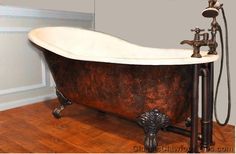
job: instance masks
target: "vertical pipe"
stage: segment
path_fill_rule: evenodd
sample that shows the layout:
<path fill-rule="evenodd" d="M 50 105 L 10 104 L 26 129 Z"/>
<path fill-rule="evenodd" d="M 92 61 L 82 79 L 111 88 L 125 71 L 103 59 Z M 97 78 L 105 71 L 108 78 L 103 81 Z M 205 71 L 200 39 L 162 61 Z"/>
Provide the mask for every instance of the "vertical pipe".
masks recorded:
<path fill-rule="evenodd" d="M 209 63 L 209 81 L 208 81 L 210 85 L 209 86 L 209 109 L 210 123 L 210 127 L 209 134 L 210 138 L 209 140 L 211 141 L 209 141 L 212 146 L 213 144 L 213 110 L 214 94 L 214 63 L 212 62 L 213 63 Z"/>
<path fill-rule="evenodd" d="M 198 107 L 199 91 L 198 93 L 199 87 L 199 68 L 198 64 L 196 64 L 194 65 L 193 78 L 193 100 L 191 106 L 191 132 L 190 145 L 190 149 L 189 149 L 191 153 L 199 152 L 198 151 L 198 119 Z"/>
<path fill-rule="evenodd" d="M 207 151 L 209 150 L 210 142 L 210 126 L 211 122 L 210 117 L 210 107 L 209 94 L 210 86 L 209 79 L 209 75 L 208 64 L 206 64 L 201 68 L 202 82 L 202 111 L 201 128 L 202 138 L 201 145 L 201 149 L 202 147 L 203 151 Z"/>

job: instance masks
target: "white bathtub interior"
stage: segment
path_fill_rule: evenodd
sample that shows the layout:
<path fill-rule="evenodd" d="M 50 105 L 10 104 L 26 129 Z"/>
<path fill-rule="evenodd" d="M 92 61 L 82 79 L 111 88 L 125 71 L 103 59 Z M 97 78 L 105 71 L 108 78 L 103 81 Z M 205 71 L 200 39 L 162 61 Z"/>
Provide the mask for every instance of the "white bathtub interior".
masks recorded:
<path fill-rule="evenodd" d="M 145 47 L 134 44 L 113 36 L 99 32 L 92 31 L 79 28 L 65 27 L 46 27 L 33 30 L 28 35 L 30 40 L 36 44 L 48 50 L 57 54 L 71 59 L 91 61 L 101 62 L 116 63 L 125 64 L 148 65 L 180 65 L 191 64 L 206 63 L 215 61 L 218 59 L 218 55 L 208 55 L 206 51 L 201 51 L 202 58 L 191 58 L 193 51 L 185 49 L 167 49 L 153 48 Z"/>

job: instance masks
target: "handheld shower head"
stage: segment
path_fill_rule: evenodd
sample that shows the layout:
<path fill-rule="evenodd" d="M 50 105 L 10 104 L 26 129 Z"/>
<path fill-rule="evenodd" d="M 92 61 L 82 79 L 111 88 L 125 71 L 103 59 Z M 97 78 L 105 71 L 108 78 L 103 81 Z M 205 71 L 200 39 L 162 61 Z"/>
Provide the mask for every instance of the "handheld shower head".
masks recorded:
<path fill-rule="evenodd" d="M 209 7 L 206 8 L 202 13 L 203 16 L 207 18 L 214 18 L 218 16 L 219 14 L 219 9 L 220 9 L 222 5 L 216 0 L 209 0 Z"/>
<path fill-rule="evenodd" d="M 219 10 L 215 8 L 213 8 L 209 7 L 205 9 L 202 13 L 203 16 L 207 18 L 214 18 L 218 16 L 219 14 Z"/>

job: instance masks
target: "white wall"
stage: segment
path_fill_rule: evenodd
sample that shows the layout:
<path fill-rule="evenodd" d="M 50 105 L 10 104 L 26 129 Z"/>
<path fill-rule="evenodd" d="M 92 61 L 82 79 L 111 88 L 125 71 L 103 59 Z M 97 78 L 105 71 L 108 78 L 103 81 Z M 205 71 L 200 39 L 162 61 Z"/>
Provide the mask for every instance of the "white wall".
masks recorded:
<path fill-rule="evenodd" d="M 52 10 L 69 11 L 80 12 L 93 13 L 94 11 L 93 4 L 93 0 L 1 0 L 0 3 L 0 5 L 6 5 L 22 7 L 38 9 L 48 9 Z"/>
<path fill-rule="evenodd" d="M 146 46 L 164 48 L 190 48 L 192 47 L 179 45 L 179 42 L 186 39 L 193 39 L 193 33 L 189 30 L 197 26 L 207 29 L 209 28 L 211 20 L 203 18 L 201 15 L 202 10 L 208 6 L 207 1 L 189 0 L 96 0 L 96 30 L 108 33 L 123 38 L 132 42 Z M 236 45 L 234 37 L 236 34 L 236 22 L 235 18 L 236 10 L 235 8 L 236 4 L 236 0 L 221 0 L 224 4 L 227 15 L 229 25 L 230 45 L 230 60 L 232 80 L 232 102 L 233 104 L 230 122 L 232 124 L 236 124 L 236 112 L 234 112 L 235 106 L 236 95 L 234 95 L 236 90 L 236 69 L 233 68 L 236 64 L 235 57 L 236 59 Z M 223 120 L 226 114 L 227 106 L 226 84 L 225 75 L 224 75 L 219 93 L 218 109 L 220 114 L 220 119 Z M 219 62 L 216 62 L 216 75 L 218 74 Z M 222 24 L 222 20 L 218 21 Z M 207 50 L 207 48 L 201 48 Z M 218 50 L 220 51 L 220 46 Z"/>
<path fill-rule="evenodd" d="M 30 43 L 27 35 L 30 30 L 38 27 L 51 26 L 68 26 L 88 28 L 92 28 L 93 18 L 93 14 L 74 12 L 50 11 L 9 7 L 0 6 L 0 51 L 1 54 L 0 59 L 0 110 L 2 110 L 24 105 L 46 100 L 48 99 L 55 98 L 54 82 L 50 76 L 50 72 L 45 63 L 41 52 L 34 47 Z"/>

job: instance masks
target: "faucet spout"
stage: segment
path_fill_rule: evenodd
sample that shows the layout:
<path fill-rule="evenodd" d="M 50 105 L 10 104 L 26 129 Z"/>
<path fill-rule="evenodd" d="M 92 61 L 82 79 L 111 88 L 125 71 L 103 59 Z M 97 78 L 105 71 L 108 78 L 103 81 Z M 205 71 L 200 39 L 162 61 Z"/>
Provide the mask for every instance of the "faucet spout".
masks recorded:
<path fill-rule="evenodd" d="M 180 45 L 187 44 L 191 46 L 192 46 L 194 45 L 194 41 L 187 40 L 185 40 L 179 43 L 182 44 Z"/>

